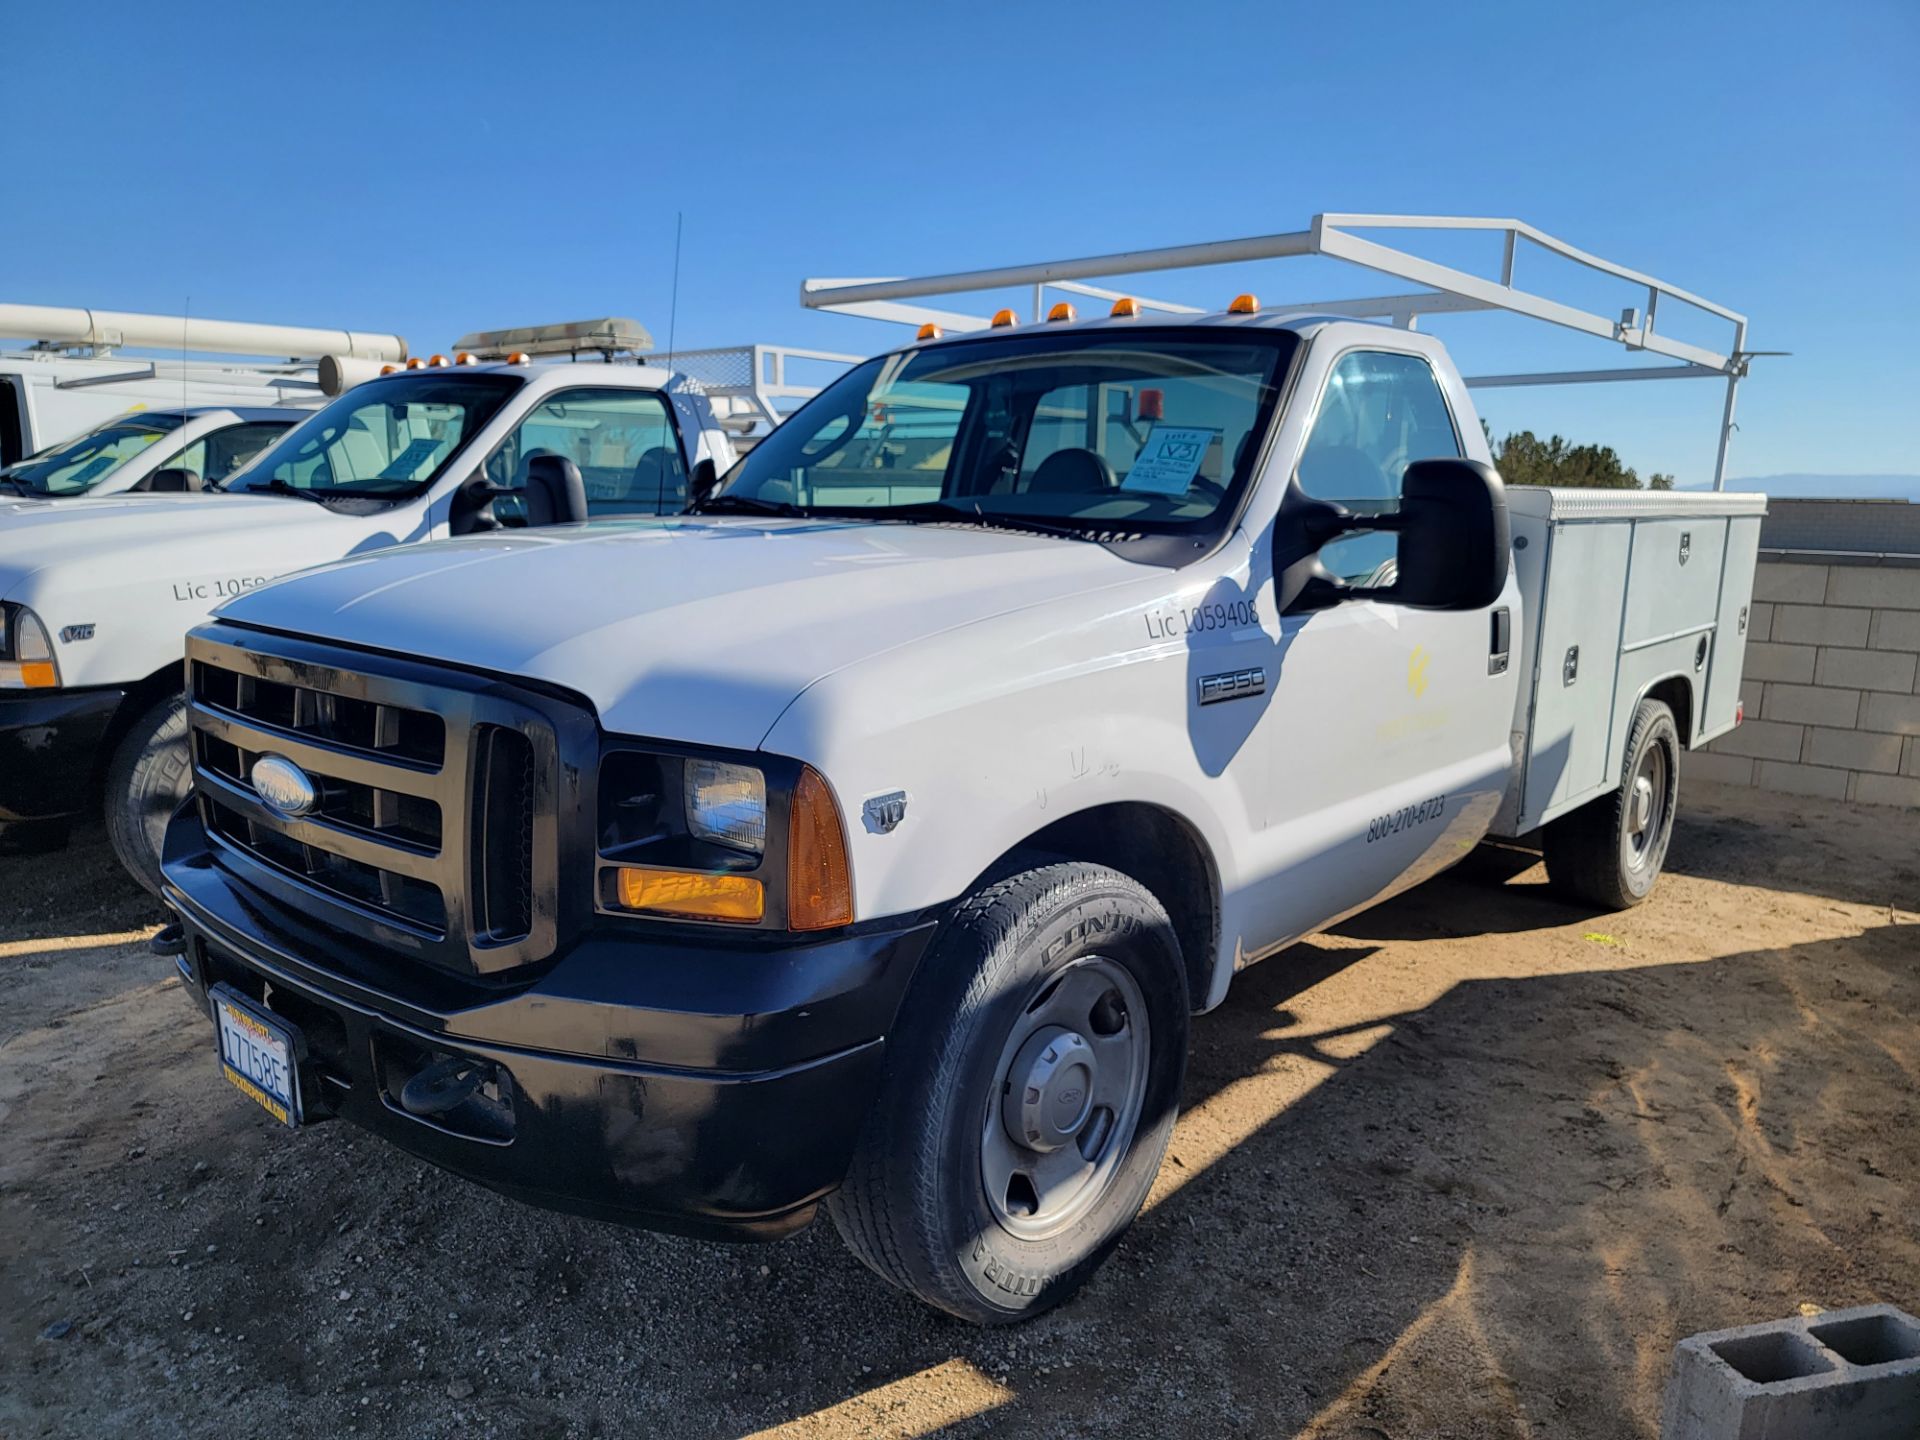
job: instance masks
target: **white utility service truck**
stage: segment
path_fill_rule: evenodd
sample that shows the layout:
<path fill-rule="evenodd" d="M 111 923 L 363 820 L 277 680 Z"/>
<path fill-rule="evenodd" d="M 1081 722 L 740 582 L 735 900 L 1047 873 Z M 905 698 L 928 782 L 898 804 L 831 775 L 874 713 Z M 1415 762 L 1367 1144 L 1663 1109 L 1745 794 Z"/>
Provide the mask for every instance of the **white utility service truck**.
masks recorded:
<path fill-rule="evenodd" d="M 407 358 L 406 342 L 398 335 L 78 308 L 0 303 L 0 336 L 27 342 L 23 349 L 0 351 L 0 468 L 11 467 L 76 436 L 98 429 L 122 417 L 157 409 L 246 409 L 319 403 L 322 365 L 399 363 Z M 183 354 L 276 357 L 261 361 L 187 357 Z M 176 353 L 128 355 L 125 350 Z"/>
<path fill-rule="evenodd" d="M 707 389 L 684 373 L 636 363 L 534 363 L 534 357 L 635 356 L 651 346 L 645 330 L 630 320 L 608 320 L 472 336 L 470 352 L 410 361 L 356 385 L 352 366 L 336 366 L 328 387 L 344 391 L 211 492 L 182 485 L 165 494 L 132 494 L 67 505 L 22 503 L 0 510 L 0 837 L 16 848 L 61 843 L 72 816 L 101 804 L 117 855 L 143 883 L 157 890 L 160 834 L 189 783 L 181 656 L 184 634 L 222 601 L 290 571 L 391 546 L 599 515 L 677 512 L 693 483 L 727 468 L 735 458 L 732 437 Z M 795 353 L 841 367 L 855 358 L 753 345 L 739 350 L 761 386 L 744 385 L 747 401 L 719 385 L 728 411 L 772 405 L 806 387 L 768 380 Z M 697 358 L 713 369 L 725 352 L 701 352 Z"/>
<path fill-rule="evenodd" d="M 1583 906 L 1631 906 L 1651 890 L 1668 850 L 1683 752 L 1737 723 L 1742 637 L 1763 502 L 1758 496 L 1504 491 L 1463 381 L 1439 342 L 1413 329 L 1234 302 L 1225 313 L 1187 313 L 1122 296 L 1100 320 L 955 317 L 828 385 L 680 517 L 477 537 L 324 567 L 233 599 L 187 640 L 195 794 L 166 832 L 165 891 L 187 932 L 180 973 L 213 1022 L 222 1072 L 288 1126 L 341 1115 L 442 1166 L 533 1203 L 674 1231 L 767 1239 L 804 1225 L 824 1203 L 852 1250 L 884 1278 L 970 1322 L 1010 1322 L 1063 1300 L 1110 1251 L 1146 1197 L 1176 1117 L 1191 1015 L 1219 1004 L 1239 969 L 1443 869 L 1488 836 L 1542 832 L 1552 882 Z M 847 283 L 898 311 L 900 297 L 1162 268 L 1216 253 L 1190 248 L 928 280 Z M 1468 281 L 1429 270 L 1401 307 L 1439 308 Z"/>
<path fill-rule="evenodd" d="M 319 405 L 318 397 L 304 404 L 275 407 L 177 407 L 124 411 L 95 428 L 0 469 L 0 527 L 10 513 L 46 504 L 123 494 L 218 490 L 228 475 L 242 467 Z"/>

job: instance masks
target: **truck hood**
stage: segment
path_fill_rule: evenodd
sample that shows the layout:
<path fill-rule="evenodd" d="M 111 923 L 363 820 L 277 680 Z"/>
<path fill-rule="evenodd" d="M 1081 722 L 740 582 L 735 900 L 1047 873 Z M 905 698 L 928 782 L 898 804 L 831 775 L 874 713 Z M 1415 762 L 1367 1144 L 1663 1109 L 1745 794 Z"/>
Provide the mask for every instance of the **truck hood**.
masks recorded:
<path fill-rule="evenodd" d="M 99 576 L 124 561 L 171 570 L 194 569 L 198 552 L 218 553 L 245 566 L 248 544 L 273 542 L 281 535 L 322 533 L 339 520 L 314 503 L 288 497 L 205 494 L 109 496 L 74 503 L 22 500 L 0 506 L 0 597 L 10 596 L 17 584 L 36 572 L 82 564 Z"/>
<path fill-rule="evenodd" d="M 806 686 L 844 666 L 933 633 L 1140 577 L 1143 570 L 1092 543 L 973 528 L 858 522 L 695 517 L 505 533 L 360 557 L 315 569 L 248 594 L 222 608 L 221 619 L 551 683 L 585 696 L 608 731 L 747 749 L 757 748 L 779 715 Z"/>

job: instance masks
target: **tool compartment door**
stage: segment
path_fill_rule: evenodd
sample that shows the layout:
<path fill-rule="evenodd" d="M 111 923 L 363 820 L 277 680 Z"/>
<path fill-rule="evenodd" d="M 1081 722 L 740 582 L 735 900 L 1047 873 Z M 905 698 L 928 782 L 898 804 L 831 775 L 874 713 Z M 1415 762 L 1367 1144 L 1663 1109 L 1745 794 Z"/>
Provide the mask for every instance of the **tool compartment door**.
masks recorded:
<path fill-rule="evenodd" d="M 1524 812 L 1530 818 L 1607 782 L 1613 767 L 1608 724 L 1622 624 L 1622 604 L 1627 588 L 1632 526 L 1624 523 L 1589 522 L 1552 525 L 1542 591 Z"/>
<path fill-rule="evenodd" d="M 1719 609 L 1727 522 L 1723 516 L 1706 515 L 1675 519 L 1643 519 L 1635 521 L 1622 648 L 1627 651 L 1672 637 L 1713 627 Z"/>
<path fill-rule="evenodd" d="M 1718 610 L 1718 623 L 1710 659 L 1705 701 L 1697 728 L 1695 744 L 1723 733 L 1734 725 L 1740 694 L 1761 523 L 1759 516 L 1742 516 L 1729 519 Z"/>

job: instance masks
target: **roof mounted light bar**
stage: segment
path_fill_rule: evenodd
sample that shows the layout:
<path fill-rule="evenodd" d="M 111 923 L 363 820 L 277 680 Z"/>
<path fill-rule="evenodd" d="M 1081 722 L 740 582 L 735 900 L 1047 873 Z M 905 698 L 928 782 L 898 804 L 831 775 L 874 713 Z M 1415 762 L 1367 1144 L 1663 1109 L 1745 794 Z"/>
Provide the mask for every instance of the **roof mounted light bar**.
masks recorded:
<path fill-rule="evenodd" d="M 1549 323 L 1679 362 L 1642 368 L 1548 372 L 1470 378 L 1468 384 L 1483 388 L 1674 378 L 1722 378 L 1727 384 L 1713 488 L 1723 489 L 1737 386 L 1755 352 L 1746 349 L 1746 316 L 1679 287 L 1583 251 L 1517 219 L 1332 213 L 1316 215 L 1307 230 L 914 278 L 803 280 L 800 302 L 810 308 L 910 324 L 936 323 L 950 334 L 985 330 L 987 318 L 906 303 L 917 298 L 1032 286 L 1036 322 L 1049 313 L 1047 288 L 1114 300 L 1124 293 L 1091 285 L 1089 281 L 1156 272 L 1309 255 L 1328 257 L 1429 288 L 1405 294 L 1268 307 L 1268 313 L 1310 313 L 1385 319 L 1402 328 L 1413 328 L 1421 315 L 1498 310 Z M 1645 304 L 1609 318 L 1515 285 L 1515 259 L 1522 241 L 1569 262 L 1646 290 Z M 1499 280 L 1489 279 L 1353 233 L 1357 230 L 1427 232 L 1483 231 L 1504 237 Z M 1722 351 L 1679 340 L 1655 329 L 1662 299 L 1703 311 L 1733 327 L 1730 344 Z M 1194 307 L 1133 296 L 1140 307 L 1175 314 L 1203 313 Z"/>
<path fill-rule="evenodd" d="M 654 344 L 651 334 L 638 322 L 628 318 L 610 317 L 598 319 L 471 333 L 461 337 L 453 348 L 489 360 L 503 360 L 516 353 L 531 356 L 570 355 L 598 353 L 610 358 L 620 354 L 639 355 L 652 351 Z"/>

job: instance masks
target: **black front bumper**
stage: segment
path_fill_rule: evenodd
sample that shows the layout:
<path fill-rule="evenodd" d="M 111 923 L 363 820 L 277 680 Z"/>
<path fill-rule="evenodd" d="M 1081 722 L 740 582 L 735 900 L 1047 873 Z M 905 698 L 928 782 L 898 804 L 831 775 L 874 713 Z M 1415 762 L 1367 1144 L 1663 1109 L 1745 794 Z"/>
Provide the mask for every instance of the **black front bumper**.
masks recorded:
<path fill-rule="evenodd" d="M 774 1239 L 804 1225 L 843 1178 L 878 1084 L 884 1037 L 934 924 L 930 919 L 858 929 L 822 941 L 773 943 L 635 924 L 595 927 L 524 983 L 461 979 L 368 947 L 239 882 L 216 861 L 193 807 L 183 808 L 167 833 L 166 896 L 184 921 L 189 943 L 178 965 L 204 1011 L 210 986 L 225 982 L 298 1026 L 308 1046 L 300 1082 L 308 1113 L 344 1117 L 437 1165 L 532 1204 L 657 1229 L 717 1238 Z M 449 1056 L 498 1067 L 511 1118 L 504 1134 L 489 1115 L 421 1117 L 399 1103 L 404 1080 Z"/>
<path fill-rule="evenodd" d="M 57 828 L 86 807 L 106 733 L 126 693 L 118 688 L 14 692 L 0 695 L 0 837 L 15 831 Z"/>

